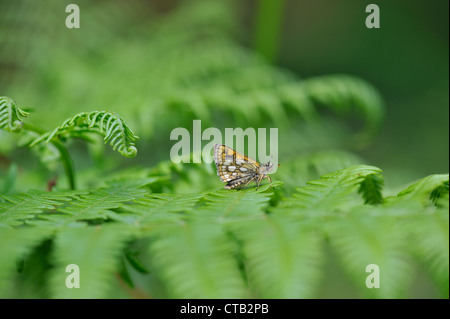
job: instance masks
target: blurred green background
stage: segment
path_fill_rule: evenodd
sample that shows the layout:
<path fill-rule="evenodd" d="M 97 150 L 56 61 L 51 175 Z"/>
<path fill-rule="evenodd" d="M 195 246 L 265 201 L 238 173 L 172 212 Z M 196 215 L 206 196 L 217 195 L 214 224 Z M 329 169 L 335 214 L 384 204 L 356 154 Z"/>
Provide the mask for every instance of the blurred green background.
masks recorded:
<path fill-rule="evenodd" d="M 358 1 L 340 1 L 331 3 L 320 0 L 318 1 L 286 1 L 283 29 L 279 52 L 279 63 L 305 77 L 329 73 L 349 73 L 366 79 L 379 90 L 386 104 L 385 122 L 379 136 L 372 145 L 360 154 L 384 168 L 386 175 L 394 170 L 414 177 L 448 171 L 449 137 L 449 84 L 448 1 Z M 364 27 L 365 7 L 370 3 L 377 3 L 380 9 L 380 29 L 368 29 Z"/>
<path fill-rule="evenodd" d="M 171 130 L 177 127 L 192 128 L 192 119 L 202 119 L 202 127 L 278 127 L 280 132 L 279 160 L 282 164 L 301 156 L 314 156 L 322 151 L 339 150 L 349 165 L 362 161 L 383 169 L 386 182 L 385 192 L 393 194 L 415 180 L 430 174 L 449 172 L 448 61 L 448 1 L 377 1 L 381 14 L 381 29 L 367 29 L 365 25 L 367 1 L 301 1 L 297 0 L 207 1 L 143 0 L 63 1 L 1 0 L 0 5 L 0 95 L 13 98 L 18 106 L 31 112 L 28 121 L 49 131 L 76 113 L 97 110 L 110 110 L 120 113 L 139 137 L 137 158 L 124 159 L 102 143 L 87 145 L 83 142 L 71 141 L 69 147 L 74 159 L 81 189 L 96 186 L 103 180 L 117 173 L 152 167 L 163 161 L 170 161 L 169 152 L 174 142 L 169 139 Z M 379 128 L 377 118 L 364 121 L 373 124 L 368 141 L 360 144 L 353 139 L 355 131 L 362 131 L 361 114 L 337 114 L 333 108 L 319 108 L 320 121 L 310 120 L 315 117 L 303 95 L 295 94 L 309 78 L 343 74 L 354 76 L 375 87 L 384 101 L 384 120 Z M 13 191 L 25 191 L 30 188 L 44 189 L 57 171 L 63 180 L 63 172 L 50 148 L 38 157 L 26 148 L 17 148 L 23 137 L 1 131 L 0 136 L 0 179 L 6 176 L 15 162 L 20 175 Z M 358 295 L 336 271 L 333 256 L 329 254 L 327 275 L 318 297 L 353 297 Z M 180 181 L 175 187 L 176 192 L 195 192 L 222 185 L 211 169 L 209 185 L 193 174 L 187 182 Z M 302 185 L 315 176 L 291 173 L 289 163 L 283 174 L 283 165 L 273 178 L 287 183 L 286 188 Z M 67 29 L 65 7 L 71 3 L 79 4 L 81 12 L 81 29 Z M 434 297 L 433 288 L 424 276 L 418 276 L 411 290 L 415 297 Z M 375 110 L 367 114 L 382 117 Z M 67 185 L 60 181 L 58 186 L 62 189 Z"/>
<path fill-rule="evenodd" d="M 277 83 L 329 74 L 348 74 L 362 78 L 377 88 L 385 102 L 385 119 L 379 135 L 363 148 L 354 149 L 336 138 L 335 132 L 319 138 L 327 126 L 312 134 L 318 141 L 313 141 L 303 133 L 280 138 L 280 161 L 289 154 L 292 145 L 299 145 L 294 154 L 307 153 L 309 149 L 345 148 L 355 152 L 371 164 L 383 168 L 388 186 L 395 188 L 414 179 L 430 174 L 448 172 L 448 1 L 379 1 L 381 16 L 381 29 L 369 29 L 365 27 L 367 1 L 356 2 L 348 0 L 330 3 L 326 1 L 177 1 L 76 1 L 81 11 L 81 29 L 65 28 L 66 5 L 74 1 L 16 1 L 2 0 L 0 6 L 0 92 L 15 99 L 19 106 L 33 111 L 29 121 L 49 130 L 77 112 L 103 109 L 119 112 L 141 138 L 138 158 L 126 164 L 151 166 L 161 160 L 167 160 L 172 143 L 169 139 L 170 130 L 178 126 L 190 128 L 193 118 L 203 119 L 204 127 L 274 127 L 271 113 L 259 122 L 227 117 L 222 110 L 233 107 L 246 107 L 246 97 L 238 102 L 226 97 L 231 86 L 235 97 L 249 90 L 265 88 Z M 73 150 L 78 170 L 92 166 L 91 159 L 76 151 L 77 144 Z M 8 153 L 14 148 L 13 137 L 2 134 L 1 153 Z M 279 103 L 263 91 L 257 98 L 269 106 Z M 39 186 L 39 177 L 27 179 L 23 184 Z M 8 166 L 8 160 L 2 157 L 2 175 Z M 298 119 L 294 125 L 302 130 L 304 126 Z M 23 159 L 23 151 L 17 151 L 16 158 Z M 101 167 L 108 166 L 103 157 Z M 206 113 L 207 109 L 220 110 Z M 115 161 L 110 167 L 118 167 Z M 283 126 L 282 120 L 276 126 Z"/>

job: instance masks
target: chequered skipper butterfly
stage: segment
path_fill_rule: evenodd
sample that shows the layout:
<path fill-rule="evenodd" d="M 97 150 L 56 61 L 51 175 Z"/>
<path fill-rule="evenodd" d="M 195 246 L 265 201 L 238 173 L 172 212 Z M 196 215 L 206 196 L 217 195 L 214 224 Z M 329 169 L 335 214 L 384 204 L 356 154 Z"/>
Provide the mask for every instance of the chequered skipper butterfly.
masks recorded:
<path fill-rule="evenodd" d="M 272 171 L 274 164 L 270 163 L 261 164 L 255 160 L 232 149 L 224 145 L 216 144 L 214 146 L 214 158 L 217 170 L 217 173 L 220 177 L 222 181 L 227 183 L 225 186 L 226 189 L 243 188 L 247 186 L 250 182 L 255 181 L 257 184 L 257 190 L 259 187 L 262 179 L 268 178 L 269 182 L 269 189 L 271 186 L 271 180 L 270 176 L 266 175 Z"/>

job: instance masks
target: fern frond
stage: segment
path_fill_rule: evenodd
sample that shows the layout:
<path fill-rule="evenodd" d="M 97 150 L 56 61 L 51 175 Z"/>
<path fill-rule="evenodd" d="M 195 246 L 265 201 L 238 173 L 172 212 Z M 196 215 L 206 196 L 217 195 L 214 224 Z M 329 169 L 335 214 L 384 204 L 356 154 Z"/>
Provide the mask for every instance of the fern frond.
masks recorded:
<path fill-rule="evenodd" d="M 383 197 L 381 191 L 383 187 L 384 183 L 383 176 L 380 174 L 370 174 L 361 182 L 359 191 L 362 195 L 365 200 L 365 204 L 369 204 L 374 205 L 383 203 Z"/>
<path fill-rule="evenodd" d="M 95 132 L 101 134 L 104 138 L 105 143 L 109 143 L 112 147 L 124 156 L 129 157 L 133 157 L 138 153 L 134 143 L 138 138 L 127 125 L 121 116 L 114 112 L 100 111 L 94 111 L 89 113 L 80 113 L 64 121 L 61 125 L 51 132 L 42 135 L 33 141 L 30 146 L 43 142 L 47 143 L 56 138 L 60 138 L 65 139 L 75 137 L 79 137 L 88 132 Z"/>
<path fill-rule="evenodd" d="M 440 193 L 442 191 L 443 196 L 446 192 L 448 195 L 448 187 L 446 191 L 445 182 L 448 186 L 449 180 L 449 174 L 434 174 L 426 177 L 414 183 L 399 193 L 398 193 L 397 197 L 392 197 L 388 198 L 388 202 L 394 204 L 405 202 L 417 202 L 424 206 L 429 206 L 432 202 L 433 198 L 436 198 L 438 188 Z"/>
<path fill-rule="evenodd" d="M 260 220 L 231 224 L 231 229 L 243 243 L 244 263 L 249 282 L 249 288 L 255 298 L 311 298 L 319 280 L 323 258 L 322 239 L 320 234 L 305 223 L 292 219 L 277 217 L 270 217 Z"/>
<path fill-rule="evenodd" d="M 30 113 L 24 111 L 17 107 L 16 103 L 12 99 L 8 97 L 2 96 L 0 99 L 0 128 L 10 132 L 16 132 L 21 131 L 23 118 L 27 117 Z"/>
<path fill-rule="evenodd" d="M 338 114 L 348 115 L 354 112 L 362 115 L 366 126 L 362 132 L 358 136 L 361 142 L 365 142 L 376 134 L 381 126 L 384 115 L 384 109 L 382 100 L 379 94 L 374 87 L 362 79 L 346 75 L 332 75 L 330 76 L 323 76 L 307 79 L 303 83 L 304 90 L 312 100 L 330 108 Z"/>
<path fill-rule="evenodd" d="M 322 176 L 322 178 L 318 180 L 308 182 L 304 187 L 298 188 L 296 193 L 294 193 L 293 198 L 289 199 L 283 206 L 289 207 L 312 208 L 329 210 L 330 209 L 335 210 L 363 204 L 362 199 L 357 194 L 359 188 L 361 188 L 361 183 L 369 176 L 374 175 L 380 175 L 381 171 L 379 168 L 365 165 L 357 165 Z"/>
<path fill-rule="evenodd" d="M 111 218 L 119 220 L 123 222 L 139 226 L 151 223 L 162 222 L 173 222 L 182 220 L 184 215 L 190 212 L 196 204 L 204 195 L 200 194 L 175 194 L 160 193 L 148 195 L 129 204 L 122 204 L 121 208 L 126 211 L 119 214 L 110 215 Z"/>
<path fill-rule="evenodd" d="M 205 206 L 198 209 L 195 213 L 203 218 L 210 217 L 218 218 L 222 220 L 232 217 L 244 216 L 252 218 L 264 215 L 264 208 L 268 206 L 268 203 L 272 194 L 265 191 L 270 187 L 266 184 L 261 186 L 257 192 L 255 188 L 251 188 L 239 190 L 223 190 L 223 189 L 209 193 L 205 197 Z M 279 182 L 272 182 L 272 188 L 282 184 Z"/>
<path fill-rule="evenodd" d="M 367 297 L 384 298 L 404 298 L 412 277 L 411 262 L 407 252 L 408 243 L 405 238 L 405 234 L 398 225 L 395 217 L 379 213 L 384 208 L 379 207 L 370 209 L 355 208 L 351 213 L 344 217 L 331 219 L 325 224 L 325 231 L 330 239 L 330 243 L 337 255 L 342 267 L 353 280 L 356 288 Z M 372 264 L 378 265 L 380 272 L 380 288 L 367 289 L 366 280 L 370 273 L 366 273 L 366 267 Z"/>
<path fill-rule="evenodd" d="M 105 219 L 115 213 L 110 210 L 117 208 L 119 208 L 121 203 L 138 199 L 143 197 L 148 193 L 142 187 L 157 180 L 156 178 L 142 178 L 144 179 L 132 180 L 124 180 L 110 181 L 107 186 L 96 190 L 87 194 L 81 194 L 77 199 L 58 209 L 57 211 L 69 215 L 61 218 L 64 222 L 95 219 Z M 41 218 L 46 218 L 51 217 L 48 215 L 42 215 Z"/>
<path fill-rule="evenodd" d="M 320 176 L 355 165 L 362 164 L 363 160 L 357 156 L 349 152 L 334 150 L 327 151 L 321 151 L 301 156 L 297 156 L 291 159 L 283 160 L 282 166 L 278 169 L 276 174 L 277 178 L 283 181 L 285 186 L 282 190 L 287 190 L 287 194 L 291 195 L 295 188 L 301 185 L 305 185 L 308 181 L 320 178 Z"/>
<path fill-rule="evenodd" d="M 118 270 L 119 263 L 119 259 L 127 241 L 132 238 L 132 232 L 128 225 L 107 224 L 96 227 L 66 228 L 60 231 L 55 238 L 53 255 L 55 266 L 50 275 L 48 284 L 52 298 L 104 298 L 107 294 L 110 287 L 113 273 Z M 70 273 L 66 272 L 66 267 L 72 264 L 79 266 L 80 276 L 80 288 L 67 289 L 66 280 Z"/>
<path fill-rule="evenodd" d="M 0 202 L 0 225 L 13 226 L 22 224 L 25 220 L 34 218 L 37 215 L 49 210 L 53 210 L 57 207 L 72 199 L 70 193 L 46 192 L 33 190 L 27 191 L 29 192 L 15 195 L 0 195 L 4 202 Z"/>
<path fill-rule="evenodd" d="M 449 298 L 449 218 L 448 209 L 442 209 L 432 212 L 434 213 L 424 215 L 423 213 L 417 215 L 413 218 L 404 221 L 403 228 L 409 233 L 409 245 L 411 254 L 418 258 L 435 284 L 441 297 L 445 298 Z"/>
<path fill-rule="evenodd" d="M 32 227 L 17 229 L 0 228 L 0 254 L 1 258 L 0 267 L 0 297 L 7 298 L 11 296 L 11 282 L 8 281 L 15 276 L 13 276 L 16 269 L 16 264 L 18 260 L 22 259 L 35 247 L 40 243 L 51 236 L 53 231 L 52 228 L 38 228 Z"/>
<path fill-rule="evenodd" d="M 202 222 L 191 222 L 184 224 L 161 228 L 158 232 L 157 238 L 150 245 L 150 255 L 157 276 L 162 279 L 168 298 L 243 298 L 247 296 L 246 288 L 237 263 L 232 254 L 233 247 L 220 225 Z"/>
<path fill-rule="evenodd" d="M 443 208 L 448 210 L 449 208 L 449 182 L 447 181 L 442 184 L 433 190 L 430 196 L 431 201 L 438 207 Z"/>

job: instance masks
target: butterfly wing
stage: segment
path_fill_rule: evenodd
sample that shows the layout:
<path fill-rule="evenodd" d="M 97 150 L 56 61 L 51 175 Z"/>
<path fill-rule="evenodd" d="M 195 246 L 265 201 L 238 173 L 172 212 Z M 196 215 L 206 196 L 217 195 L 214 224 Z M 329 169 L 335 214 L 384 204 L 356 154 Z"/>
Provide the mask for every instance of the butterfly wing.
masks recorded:
<path fill-rule="evenodd" d="M 228 184 L 224 187 L 228 189 L 237 187 L 253 179 L 258 173 L 258 168 L 261 166 L 258 162 L 224 145 L 216 144 L 214 146 L 214 158 L 217 170 L 217 173 L 220 177 L 222 181 Z"/>

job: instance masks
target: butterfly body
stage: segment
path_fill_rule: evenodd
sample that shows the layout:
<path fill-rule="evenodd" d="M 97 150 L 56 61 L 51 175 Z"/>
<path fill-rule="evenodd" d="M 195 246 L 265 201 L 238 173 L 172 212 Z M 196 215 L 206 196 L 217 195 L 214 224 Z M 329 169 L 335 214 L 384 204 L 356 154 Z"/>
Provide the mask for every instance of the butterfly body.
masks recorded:
<path fill-rule="evenodd" d="M 217 170 L 217 173 L 220 177 L 222 181 L 228 183 L 225 185 L 225 189 L 244 188 L 251 182 L 256 181 L 258 190 L 260 184 L 263 179 L 268 178 L 270 188 L 271 178 L 267 174 L 271 172 L 275 164 L 269 163 L 261 164 L 255 160 L 248 157 L 224 145 L 216 144 L 214 146 L 214 158 Z"/>

